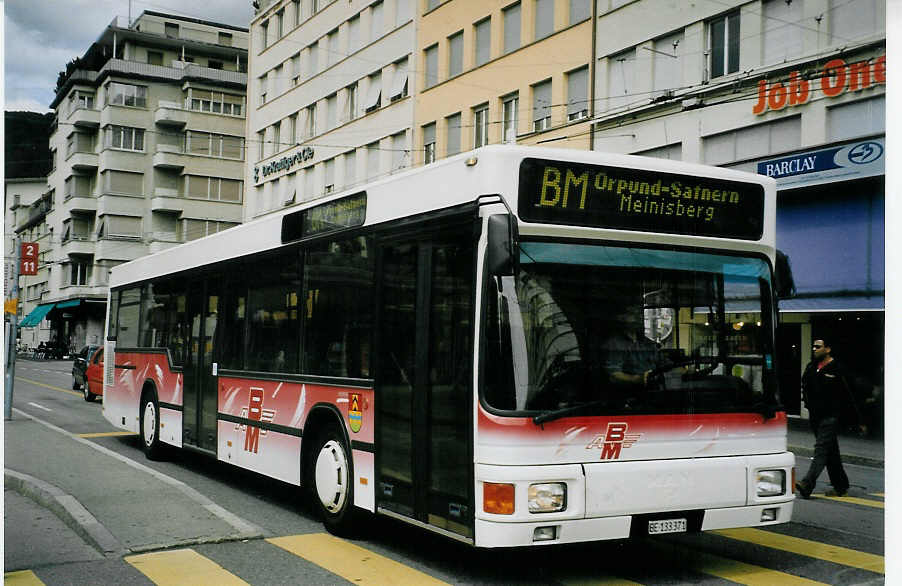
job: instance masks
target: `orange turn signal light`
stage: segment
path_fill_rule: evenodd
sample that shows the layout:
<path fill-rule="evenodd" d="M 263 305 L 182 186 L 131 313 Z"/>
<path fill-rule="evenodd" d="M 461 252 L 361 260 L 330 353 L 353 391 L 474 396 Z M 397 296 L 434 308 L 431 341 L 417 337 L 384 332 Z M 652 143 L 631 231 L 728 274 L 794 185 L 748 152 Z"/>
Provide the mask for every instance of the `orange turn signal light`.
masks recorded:
<path fill-rule="evenodd" d="M 511 515 L 514 513 L 514 498 L 515 492 L 513 484 L 483 482 L 483 507 L 485 512 L 494 514 Z"/>

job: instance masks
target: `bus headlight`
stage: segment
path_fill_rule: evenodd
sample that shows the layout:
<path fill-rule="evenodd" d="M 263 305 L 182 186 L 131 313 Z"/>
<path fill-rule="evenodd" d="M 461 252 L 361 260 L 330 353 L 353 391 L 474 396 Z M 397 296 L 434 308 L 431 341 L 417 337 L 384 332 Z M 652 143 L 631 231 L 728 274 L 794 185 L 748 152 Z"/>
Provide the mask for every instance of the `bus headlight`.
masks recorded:
<path fill-rule="evenodd" d="M 541 483 L 539 484 L 531 484 L 528 489 L 528 509 L 530 513 L 543 513 L 563 511 L 566 507 L 566 483 Z"/>
<path fill-rule="evenodd" d="M 786 493 L 786 483 L 785 481 L 786 475 L 784 470 L 761 470 L 757 472 L 756 489 L 758 497 L 765 497 L 778 496 Z"/>

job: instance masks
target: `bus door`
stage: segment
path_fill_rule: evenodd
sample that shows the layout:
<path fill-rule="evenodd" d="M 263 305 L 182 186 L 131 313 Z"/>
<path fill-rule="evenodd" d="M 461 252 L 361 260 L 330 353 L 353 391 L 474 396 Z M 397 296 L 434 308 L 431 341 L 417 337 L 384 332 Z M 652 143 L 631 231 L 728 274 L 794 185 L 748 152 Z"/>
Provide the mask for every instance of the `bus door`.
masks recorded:
<path fill-rule="evenodd" d="M 456 232 L 463 236 L 431 237 L 386 243 L 381 246 L 381 280 L 378 365 L 375 390 L 377 411 L 376 456 L 378 469 L 377 506 L 463 536 L 472 537 L 472 391 L 472 356 L 474 253 L 471 227 L 467 225 Z"/>
<path fill-rule="evenodd" d="M 191 283 L 187 303 L 187 320 L 189 327 L 188 347 L 184 367 L 184 380 L 183 443 L 208 451 L 215 452 L 217 447 L 216 437 L 217 417 L 217 377 L 213 371 L 214 366 L 213 353 L 219 306 L 219 283 L 214 280 Z"/>

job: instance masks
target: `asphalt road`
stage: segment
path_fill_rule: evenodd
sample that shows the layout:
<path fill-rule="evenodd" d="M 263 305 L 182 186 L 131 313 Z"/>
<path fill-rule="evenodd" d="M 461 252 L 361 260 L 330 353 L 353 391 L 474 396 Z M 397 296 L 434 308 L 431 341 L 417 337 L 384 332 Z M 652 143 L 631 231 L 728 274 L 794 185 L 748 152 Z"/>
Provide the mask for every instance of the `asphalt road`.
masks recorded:
<path fill-rule="evenodd" d="M 11 433 L 27 433 L 65 443 L 86 441 L 109 451 L 98 456 L 113 470 L 130 469 L 126 462 L 134 462 L 172 483 L 182 484 L 230 514 L 260 527 L 262 536 L 248 539 L 199 539 L 188 546 L 163 543 L 145 551 L 98 552 L 98 548 L 58 519 L 50 510 L 6 487 L 4 513 L 5 581 L 39 584 L 186 584 L 190 583 L 309 584 L 685 584 L 778 584 L 884 584 L 884 470 L 850 465 L 846 467 L 853 486 L 854 498 L 797 500 L 793 522 L 766 530 L 742 530 L 546 548 L 480 551 L 386 518 L 372 518 L 354 540 L 341 540 L 327 535 L 297 488 L 186 452 L 171 452 L 163 462 L 146 461 L 135 436 L 103 435 L 115 430 L 101 416 L 101 402 L 85 403 L 79 391 L 71 391 L 71 361 L 17 362 L 13 421 L 6 424 L 7 473 L 19 454 L 10 454 Z M 76 486 L 87 468 L 73 457 L 42 471 L 43 480 L 55 485 Z M 123 519 L 154 513 L 165 516 L 167 505 L 137 498 L 122 510 Z M 135 523 L 129 529 L 135 534 L 153 530 L 152 524 Z M 29 420 L 26 414 L 61 430 Z"/>

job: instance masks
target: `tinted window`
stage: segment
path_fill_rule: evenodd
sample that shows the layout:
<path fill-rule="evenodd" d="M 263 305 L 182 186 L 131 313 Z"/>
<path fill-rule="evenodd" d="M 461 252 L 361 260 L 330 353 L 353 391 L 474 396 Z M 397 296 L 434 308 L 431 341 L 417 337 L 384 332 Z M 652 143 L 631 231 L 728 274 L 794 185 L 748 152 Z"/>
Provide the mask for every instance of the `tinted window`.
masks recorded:
<path fill-rule="evenodd" d="M 151 348 L 169 348 L 174 364 L 181 364 L 184 347 L 185 331 L 185 286 L 176 280 L 153 283 L 147 286 L 142 304 L 141 321 L 141 346 Z"/>
<path fill-rule="evenodd" d="M 253 267 L 253 285 L 250 289 L 248 301 L 247 329 L 247 366 L 248 370 L 279 372 L 296 372 L 298 368 L 298 346 L 299 336 L 298 303 L 299 279 L 296 253 L 286 254 L 265 259 Z"/>

